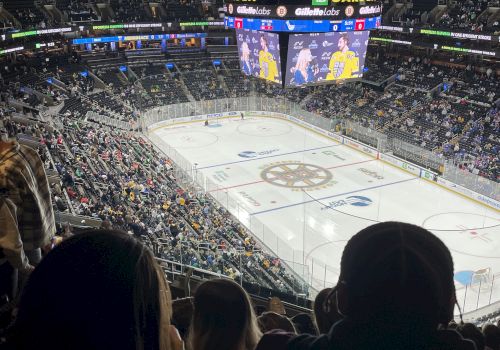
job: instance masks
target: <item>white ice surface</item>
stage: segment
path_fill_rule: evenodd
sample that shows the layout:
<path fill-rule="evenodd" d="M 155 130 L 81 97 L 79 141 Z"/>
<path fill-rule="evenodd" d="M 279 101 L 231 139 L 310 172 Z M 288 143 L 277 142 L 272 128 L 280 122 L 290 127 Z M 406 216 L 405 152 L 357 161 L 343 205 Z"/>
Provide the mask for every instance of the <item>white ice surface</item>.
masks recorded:
<path fill-rule="evenodd" d="M 195 171 L 203 174 L 210 184 L 207 189 L 271 249 L 303 275 L 318 289 L 336 284 L 341 254 L 348 239 L 362 228 L 379 221 L 396 220 L 420 225 L 434 232 L 451 249 L 456 272 L 490 268 L 497 279 L 485 285 L 466 288 L 457 282 L 457 297 L 461 307 L 468 311 L 489 303 L 500 299 L 500 212 L 488 208 L 313 132 L 286 121 L 265 118 L 220 120 L 216 126 L 205 127 L 202 122 L 159 128 L 153 132 L 192 164 L 197 163 Z M 332 177 L 328 184 L 303 191 L 275 185 L 263 180 L 261 172 L 274 166 L 274 170 L 292 169 L 297 166 L 280 167 L 286 163 L 302 163 L 329 170 Z M 367 206 L 356 206 L 344 201 L 351 196 L 361 196 L 369 199 Z M 311 181 L 320 181 L 325 172 L 318 171 L 318 178 Z M 294 181 L 294 186 L 307 184 Z M 279 184 L 284 184 L 282 180 L 273 179 Z M 358 201 L 350 198 L 351 203 Z"/>

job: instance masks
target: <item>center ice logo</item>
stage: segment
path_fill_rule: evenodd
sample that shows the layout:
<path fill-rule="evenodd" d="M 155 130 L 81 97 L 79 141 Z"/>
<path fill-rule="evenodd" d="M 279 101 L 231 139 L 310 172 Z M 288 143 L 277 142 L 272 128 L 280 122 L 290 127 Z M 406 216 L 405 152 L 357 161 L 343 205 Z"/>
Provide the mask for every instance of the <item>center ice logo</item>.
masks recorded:
<path fill-rule="evenodd" d="M 268 155 L 276 152 L 280 150 L 278 149 L 270 149 L 272 150 L 260 151 L 262 152 L 246 151 L 241 152 L 237 155 L 243 158 L 254 158 L 259 156 Z"/>

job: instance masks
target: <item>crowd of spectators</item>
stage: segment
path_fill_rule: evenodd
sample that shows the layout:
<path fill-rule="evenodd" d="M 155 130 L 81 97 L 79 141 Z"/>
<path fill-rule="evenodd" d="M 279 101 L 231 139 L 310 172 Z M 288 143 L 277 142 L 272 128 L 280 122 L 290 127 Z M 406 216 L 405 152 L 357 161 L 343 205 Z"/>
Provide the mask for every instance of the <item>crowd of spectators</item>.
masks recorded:
<path fill-rule="evenodd" d="M 360 83 L 345 85 L 330 85 L 292 89 L 283 89 L 277 85 L 244 77 L 237 69 L 238 61 L 233 58 L 222 59 L 223 65 L 215 68 L 211 59 L 183 60 L 175 63 L 172 69 L 167 69 L 163 63 L 130 65 L 125 73 L 116 66 L 95 67 L 89 70 L 74 58 L 68 55 L 46 61 L 33 62 L 29 68 L 22 64 L 5 67 L 4 81 L 18 81 L 25 86 L 44 92 L 58 102 L 65 101 L 61 114 L 85 116 L 89 109 L 100 115 L 128 122 L 137 120 L 137 111 L 146 108 L 191 101 L 246 96 L 256 93 L 274 98 L 281 97 L 296 103 L 306 110 L 335 120 L 334 127 L 347 119 L 426 149 L 448 158 L 456 158 L 465 168 L 494 180 L 498 177 L 497 141 L 498 117 L 496 106 L 500 89 L 495 73 L 491 67 L 475 70 L 470 64 L 462 68 L 456 64 L 445 65 L 426 57 L 377 55 L 368 57 L 367 65 L 372 68 L 363 79 L 388 87 L 380 89 Z M 56 77 L 72 89 L 70 94 L 47 83 L 47 77 Z M 94 81 L 89 74 L 94 74 L 104 82 L 106 91 L 94 91 Z M 42 76 L 29 74 L 41 70 Z M 121 61 L 116 65 L 125 65 L 127 61 Z M 82 76 L 81 71 L 87 71 L 86 77 Z"/>
<path fill-rule="evenodd" d="M 64 129 L 59 131 L 40 123 L 27 126 L 16 122 L 8 122 L 7 129 L 11 135 L 24 138 L 28 136 L 40 142 L 39 150 L 49 169 L 56 170 L 61 179 L 61 184 L 53 184 L 53 200 L 56 210 L 100 219 L 108 225 L 128 231 L 139 237 L 144 236 L 154 245 L 159 257 L 222 274 L 254 284 L 289 293 L 303 293 L 305 286 L 289 273 L 279 259 L 262 250 L 245 229 L 224 209 L 218 205 L 206 195 L 185 191 L 175 182 L 175 172 L 169 159 L 163 157 L 145 140 L 125 132 L 114 131 L 101 125 L 85 121 L 76 114 L 70 113 L 71 117 L 62 115 L 59 119 Z"/>
<path fill-rule="evenodd" d="M 82 2 L 77 0 L 72 0 L 68 3 L 64 3 L 64 5 L 60 6 L 63 10 L 67 11 L 69 19 L 72 23 L 80 23 L 84 22 L 100 21 L 100 17 L 95 13 L 92 7 L 89 3 Z"/>
<path fill-rule="evenodd" d="M 457 2 L 454 6 L 446 11 L 439 20 L 439 21 L 436 25 L 441 27 L 455 29 L 465 31 L 481 32 L 486 31 L 486 25 L 485 21 L 478 18 L 488 6 L 489 0 L 463 0 Z"/>
<path fill-rule="evenodd" d="M 2 320 L 7 326 L 2 331 L 1 345 L 6 348 L 24 350 L 37 348 L 66 349 L 107 349 L 115 347 L 133 349 L 200 350 L 221 349 L 270 350 L 350 349 L 369 350 L 379 348 L 395 350 L 496 350 L 500 349 L 500 318 L 496 317 L 480 325 L 454 321 L 455 293 L 453 278 L 453 263 L 450 252 L 441 240 L 425 229 L 413 225 L 396 222 L 385 222 L 370 226 L 355 234 L 348 242 L 342 254 L 339 281 L 335 287 L 322 290 L 315 298 L 313 311 L 306 310 L 293 314 L 276 298 L 271 298 L 266 306 L 257 306 L 254 299 L 234 280 L 217 278 L 202 281 L 196 288 L 192 297 L 177 299 L 173 297 L 172 288 L 150 250 L 134 236 L 118 230 L 93 230 L 68 237 L 48 249 L 45 256 L 30 275 L 13 317 Z M 54 323 L 58 325 L 58 337 L 52 334 Z"/>
<path fill-rule="evenodd" d="M 111 4 L 114 5 L 115 19 L 118 22 L 147 22 L 149 17 L 147 13 L 145 7 L 145 3 L 141 0 L 116 0 Z"/>

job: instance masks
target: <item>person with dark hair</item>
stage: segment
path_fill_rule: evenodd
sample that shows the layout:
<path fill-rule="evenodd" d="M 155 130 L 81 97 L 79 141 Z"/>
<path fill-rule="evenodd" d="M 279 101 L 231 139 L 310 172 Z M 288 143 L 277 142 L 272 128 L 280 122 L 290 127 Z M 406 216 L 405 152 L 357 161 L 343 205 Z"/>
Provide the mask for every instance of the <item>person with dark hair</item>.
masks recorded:
<path fill-rule="evenodd" d="M 20 350 L 43 349 L 61 350 L 65 349 L 82 350 L 94 349 L 175 350 L 182 350 L 182 343 L 176 330 L 169 325 L 172 312 L 170 291 L 163 272 L 155 260 L 152 254 L 141 242 L 121 231 L 101 230 L 93 230 L 69 238 L 56 247 L 46 256 L 32 273 L 23 291 L 18 314 L 8 341 L 9 348 Z"/>
<path fill-rule="evenodd" d="M 483 350 L 485 346 L 485 340 L 483 334 L 478 327 L 471 323 L 463 323 L 465 324 L 461 324 L 457 327 L 457 331 L 461 334 L 464 339 L 468 339 L 474 342 L 475 346 L 476 346 L 476 350 Z"/>
<path fill-rule="evenodd" d="M 194 311 L 190 328 L 188 345 L 191 350 L 253 350 L 258 342 L 261 336 L 249 297 L 240 285 L 231 280 L 225 279 L 214 279 L 202 283 L 197 289 L 194 296 Z"/>
<path fill-rule="evenodd" d="M 482 332 L 484 336 L 485 344 L 485 350 L 500 350 L 500 328 L 492 324 L 487 324 L 482 327 Z"/>
<path fill-rule="evenodd" d="M 335 290 L 331 288 L 327 288 L 320 291 L 317 295 L 314 301 L 313 305 L 313 309 L 316 323 L 318 330 L 320 334 L 326 334 L 334 323 L 342 319 L 342 315 L 338 314 L 336 303 L 336 297 Z"/>
<path fill-rule="evenodd" d="M 298 334 L 302 334 L 319 335 L 318 330 L 315 324 L 311 315 L 305 313 L 301 313 L 296 315 L 291 319 L 296 329 Z"/>
<path fill-rule="evenodd" d="M 177 299 L 172 302 L 172 323 L 176 328 L 179 332 L 182 339 L 186 340 L 193 312 L 193 301 L 191 296 L 187 298 Z M 192 272 L 192 269 L 189 270 Z"/>
<path fill-rule="evenodd" d="M 333 325 L 328 334 L 317 337 L 303 335 L 288 339 L 286 349 L 291 350 L 309 350 L 318 349 L 341 350 L 371 350 L 375 349 L 394 350 L 472 350 L 475 346 L 452 330 L 441 330 L 452 320 L 455 302 L 455 290 L 453 278 L 453 261 L 449 251 L 442 241 L 428 231 L 415 225 L 397 222 L 385 222 L 370 226 L 360 231 L 349 240 L 342 254 L 339 279 L 336 288 L 337 309 L 344 318 Z M 271 350 L 279 350 L 278 346 Z"/>
<path fill-rule="evenodd" d="M 264 333 L 273 330 L 282 330 L 286 332 L 297 333 L 296 329 L 292 321 L 285 316 L 274 312 L 269 311 L 265 312 L 257 319 L 260 330 Z"/>
<path fill-rule="evenodd" d="M 267 38 L 265 35 L 260 35 L 260 41 L 261 49 L 258 54 L 260 71 L 259 73 L 259 77 L 270 81 L 279 82 L 278 78 L 279 76 L 278 68 L 276 60 L 272 53 L 269 50 L 269 46 Z"/>
<path fill-rule="evenodd" d="M 349 48 L 350 41 L 348 33 L 342 33 L 339 38 L 337 43 L 338 51 L 334 52 L 331 57 L 329 64 L 329 72 L 325 79 L 328 80 L 347 79 L 351 78 L 356 77 L 354 74 L 359 72 L 359 57 L 356 56 L 356 53 Z"/>

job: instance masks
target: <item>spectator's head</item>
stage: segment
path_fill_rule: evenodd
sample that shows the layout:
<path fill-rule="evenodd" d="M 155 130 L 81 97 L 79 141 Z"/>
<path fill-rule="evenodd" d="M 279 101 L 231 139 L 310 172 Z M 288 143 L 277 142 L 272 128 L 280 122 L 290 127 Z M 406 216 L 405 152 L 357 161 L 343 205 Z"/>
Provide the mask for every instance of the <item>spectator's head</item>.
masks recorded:
<path fill-rule="evenodd" d="M 260 330 L 264 333 L 273 330 L 281 330 L 292 333 L 297 333 L 295 328 L 293 324 L 287 317 L 274 312 L 265 312 L 260 316 L 258 318 L 258 323 Z"/>
<path fill-rule="evenodd" d="M 370 226 L 360 231 L 350 239 L 345 248 L 341 260 L 341 269 L 337 287 L 337 306 L 340 313 L 352 320 L 385 322 L 389 320 L 404 325 L 412 324 L 423 330 L 435 330 L 439 324 L 447 325 L 452 318 L 455 301 L 455 290 L 453 278 L 453 262 L 450 252 L 440 239 L 425 229 L 414 225 L 397 222 L 385 222 Z"/>
<path fill-rule="evenodd" d="M 162 271 L 149 250 L 139 241 L 123 232 L 106 230 L 93 230 L 69 238 L 56 247 L 44 258 L 31 275 L 22 295 L 12 341 L 17 349 L 123 349 L 171 349 L 168 330 L 171 314 L 171 300 L 169 288 Z"/>
<path fill-rule="evenodd" d="M 246 292 L 234 281 L 226 279 L 214 279 L 202 283 L 197 289 L 194 296 L 194 311 L 189 334 L 189 342 L 192 349 L 201 350 L 226 350 L 240 349 L 249 350 L 254 349 L 261 336 L 250 300 Z"/>
<path fill-rule="evenodd" d="M 333 324 L 343 318 L 338 312 L 336 300 L 336 294 L 334 288 L 327 288 L 320 291 L 316 297 L 314 301 L 313 309 L 316 322 L 320 334 L 327 334 Z"/>
<path fill-rule="evenodd" d="M 283 302 L 277 297 L 271 297 L 269 301 L 269 311 L 271 311 L 281 315 L 285 315 L 286 313 Z"/>
<path fill-rule="evenodd" d="M 483 326 L 482 331 L 484 336 L 485 346 L 486 346 L 493 350 L 500 350 L 500 328 L 492 324 L 487 324 Z"/>
<path fill-rule="evenodd" d="M 185 339 L 187 336 L 193 312 L 192 298 L 185 298 L 181 299 L 178 299 L 172 302 L 172 324 L 176 327 L 179 332 L 182 339 Z"/>
<path fill-rule="evenodd" d="M 460 324 L 457 329 L 457 331 L 461 334 L 464 339 L 468 339 L 474 342 L 476 349 L 481 350 L 483 350 L 485 345 L 485 340 L 483 335 L 481 332 L 474 324 L 470 323 L 463 323 L 465 324 Z"/>
<path fill-rule="evenodd" d="M 318 330 L 310 314 L 302 313 L 296 315 L 291 319 L 296 329 L 298 334 L 307 334 L 316 335 L 318 334 Z"/>

